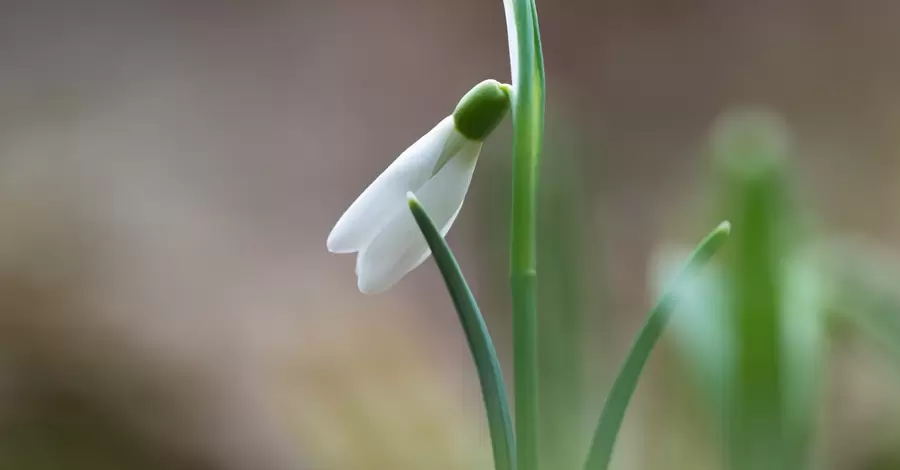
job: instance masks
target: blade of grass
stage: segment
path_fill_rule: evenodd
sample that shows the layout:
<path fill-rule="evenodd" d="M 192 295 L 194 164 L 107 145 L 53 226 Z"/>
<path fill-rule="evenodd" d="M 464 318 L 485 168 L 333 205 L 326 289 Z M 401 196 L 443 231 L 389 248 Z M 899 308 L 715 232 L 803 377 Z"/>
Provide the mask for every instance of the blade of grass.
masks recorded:
<path fill-rule="evenodd" d="M 409 207 L 431 251 L 443 277 L 462 326 L 477 369 L 487 417 L 496 470 L 515 470 L 515 444 L 507 394 L 495 348 L 479 308 L 449 247 L 423 207 L 411 192 L 407 194 Z"/>
<path fill-rule="evenodd" d="M 730 233 L 730 224 L 724 221 L 702 240 L 690 256 L 671 286 L 660 299 L 650 313 L 645 324 L 636 339 L 618 375 L 606 400 L 597 425 L 585 465 L 585 470 L 607 470 L 613 450 L 626 409 L 635 390 L 644 366 L 670 317 L 676 301 L 681 285 L 708 262 L 725 241 Z"/>
<path fill-rule="evenodd" d="M 721 265 L 707 267 L 704 271 L 681 285 L 679 289 L 677 303 L 669 329 L 675 347 L 705 408 L 714 419 L 716 426 L 723 421 L 725 397 L 729 394 L 726 388 L 730 383 L 728 374 L 735 357 L 733 333 L 730 317 L 727 313 L 729 294 Z M 669 282 L 679 271 L 690 250 L 678 248 L 661 248 L 654 275 L 655 295 L 662 295 Z M 721 434 L 720 430 L 714 427 L 716 433 Z"/>

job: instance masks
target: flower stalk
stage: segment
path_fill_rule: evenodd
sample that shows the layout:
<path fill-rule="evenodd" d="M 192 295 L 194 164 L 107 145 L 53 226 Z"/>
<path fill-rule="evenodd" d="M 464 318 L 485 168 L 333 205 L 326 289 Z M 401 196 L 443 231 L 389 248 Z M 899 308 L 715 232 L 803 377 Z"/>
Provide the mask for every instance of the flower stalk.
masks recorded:
<path fill-rule="evenodd" d="M 537 196 L 540 153 L 543 139 L 545 95 L 545 80 L 541 44 L 534 0 L 505 0 L 508 28 L 516 31 L 508 31 L 509 37 L 513 87 L 512 107 L 514 139 L 512 216 L 510 246 L 510 268 L 513 320 L 515 408 L 518 461 L 520 470 L 538 470 L 540 438 L 537 327 Z"/>

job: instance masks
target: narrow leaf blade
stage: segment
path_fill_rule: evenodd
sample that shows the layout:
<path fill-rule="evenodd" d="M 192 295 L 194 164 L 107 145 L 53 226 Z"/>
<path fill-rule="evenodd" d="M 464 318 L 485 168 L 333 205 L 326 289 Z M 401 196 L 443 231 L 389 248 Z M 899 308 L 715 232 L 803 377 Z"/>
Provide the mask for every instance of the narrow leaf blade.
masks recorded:
<path fill-rule="evenodd" d="M 626 410 L 648 358 L 670 317 L 681 286 L 709 261 L 722 245 L 730 233 L 730 223 L 723 222 L 702 240 L 690 256 L 671 287 L 667 289 L 650 313 L 645 324 L 636 339 L 617 377 L 607 398 L 596 428 L 584 470 L 607 470 L 612 453 Z"/>
<path fill-rule="evenodd" d="M 466 337 L 478 374 L 486 411 L 496 470 L 515 470 L 515 444 L 506 389 L 495 348 L 479 308 L 449 247 L 425 210 L 412 193 L 407 194 L 409 207 L 432 252 L 447 287 Z"/>

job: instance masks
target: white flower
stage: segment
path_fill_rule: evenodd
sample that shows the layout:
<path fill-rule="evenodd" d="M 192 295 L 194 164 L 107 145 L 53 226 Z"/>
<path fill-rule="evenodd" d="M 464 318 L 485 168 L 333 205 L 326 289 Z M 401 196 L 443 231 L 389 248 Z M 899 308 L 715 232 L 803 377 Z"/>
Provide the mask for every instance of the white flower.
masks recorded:
<path fill-rule="evenodd" d="M 445 118 L 406 150 L 355 200 L 338 221 L 327 239 L 327 250 L 337 253 L 357 253 L 356 268 L 359 290 L 365 293 L 381 292 L 398 282 L 404 275 L 418 266 L 430 255 L 430 251 L 407 205 L 407 192 L 413 192 L 443 235 L 448 232 L 462 205 L 484 140 L 505 116 L 509 108 L 508 86 L 487 79 L 465 95 L 452 115 Z"/>

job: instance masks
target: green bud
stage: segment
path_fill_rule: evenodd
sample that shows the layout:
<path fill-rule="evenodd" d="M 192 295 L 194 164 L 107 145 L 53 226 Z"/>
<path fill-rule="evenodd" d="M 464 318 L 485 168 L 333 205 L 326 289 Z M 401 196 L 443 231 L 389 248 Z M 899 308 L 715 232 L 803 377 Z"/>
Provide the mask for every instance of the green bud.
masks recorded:
<path fill-rule="evenodd" d="M 510 86 L 491 79 L 481 82 L 464 95 L 457 106 L 453 114 L 455 127 L 462 135 L 471 140 L 482 141 L 499 125 L 510 109 Z"/>

